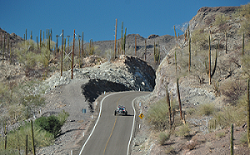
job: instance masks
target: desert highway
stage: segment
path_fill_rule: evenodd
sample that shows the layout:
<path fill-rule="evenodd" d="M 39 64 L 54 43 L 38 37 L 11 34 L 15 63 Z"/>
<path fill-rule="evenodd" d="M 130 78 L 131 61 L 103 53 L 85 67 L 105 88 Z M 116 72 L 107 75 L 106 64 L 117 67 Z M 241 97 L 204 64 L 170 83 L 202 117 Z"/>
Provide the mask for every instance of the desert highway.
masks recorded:
<path fill-rule="evenodd" d="M 132 136 L 132 129 L 134 126 L 134 118 L 135 120 L 133 101 L 136 97 L 149 94 L 149 92 L 122 92 L 120 93 L 113 93 L 108 95 L 104 97 L 100 103 L 100 111 L 94 127 L 88 138 L 82 147 L 79 155 L 117 155 L 117 154 L 121 155 L 125 155 L 129 154 L 129 146 Z M 117 105 L 124 105 L 128 112 L 128 116 L 114 116 L 114 111 L 117 107 Z"/>

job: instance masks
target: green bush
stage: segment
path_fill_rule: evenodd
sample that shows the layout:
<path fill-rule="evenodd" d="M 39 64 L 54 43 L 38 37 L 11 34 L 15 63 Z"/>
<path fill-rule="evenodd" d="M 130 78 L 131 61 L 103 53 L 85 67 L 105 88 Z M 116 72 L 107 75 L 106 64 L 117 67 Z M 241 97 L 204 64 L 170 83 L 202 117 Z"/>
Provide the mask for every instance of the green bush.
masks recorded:
<path fill-rule="evenodd" d="M 61 128 L 63 124 L 60 121 L 56 116 L 50 116 L 48 117 L 41 117 L 37 119 L 36 118 L 35 124 L 39 126 L 43 129 L 54 135 L 54 139 L 55 138 L 61 133 Z"/>
<path fill-rule="evenodd" d="M 210 103 L 208 104 L 200 104 L 198 108 L 198 111 L 200 115 L 204 115 L 208 116 L 214 113 L 215 112 L 215 108 L 214 104 Z"/>
<path fill-rule="evenodd" d="M 161 100 L 151 105 L 149 110 L 145 117 L 147 122 L 155 129 L 158 130 L 163 130 L 169 127 L 169 117 L 168 106 L 165 100 Z"/>
<path fill-rule="evenodd" d="M 238 102 L 236 106 L 227 106 L 222 109 L 214 114 L 213 120 L 212 118 L 210 121 L 210 122 L 212 125 L 215 121 L 216 119 L 216 126 L 218 125 L 223 128 L 225 127 L 229 127 L 231 124 L 235 124 L 237 126 L 244 124 L 247 120 L 246 105 L 246 95 L 242 95 L 244 96 L 240 97 L 240 101 L 239 99 Z M 215 125 L 214 126 L 215 128 Z"/>
<path fill-rule="evenodd" d="M 188 124 L 186 124 L 181 126 L 180 126 L 178 130 L 175 132 L 177 136 L 184 137 L 190 136 L 190 128 Z"/>
<path fill-rule="evenodd" d="M 168 140 L 170 139 L 170 134 L 169 133 L 161 132 L 159 135 L 159 143 L 162 145 Z"/>
<path fill-rule="evenodd" d="M 63 110 L 63 111 L 59 113 L 57 117 L 59 120 L 61 125 L 63 125 L 66 121 L 69 115 L 70 114 L 64 111 L 66 110 Z"/>
<path fill-rule="evenodd" d="M 226 21 L 230 18 L 228 17 L 221 13 L 222 14 L 217 14 L 215 17 L 214 25 L 216 26 L 217 25 L 222 25 L 226 23 Z"/>
<path fill-rule="evenodd" d="M 56 138 L 61 132 L 61 128 L 67 119 L 69 115 L 68 113 L 63 110 L 63 111 L 58 114 L 58 116 L 52 116 L 54 115 L 47 117 L 41 117 L 37 119 L 36 118 L 35 124 L 37 125 L 46 131 L 47 131 L 55 136 L 53 137 Z"/>
<path fill-rule="evenodd" d="M 13 130 L 8 133 L 7 134 L 7 151 L 8 153 L 6 154 L 14 154 L 16 149 L 19 148 L 22 150 L 25 150 L 26 139 L 26 135 L 28 135 L 28 150 L 32 150 L 32 142 L 31 127 L 30 122 L 27 122 L 17 129 L 15 130 Z M 52 134 L 46 131 L 41 129 L 39 126 L 35 125 L 34 128 L 34 134 L 35 146 L 38 147 L 43 147 L 51 145 L 53 142 L 54 138 Z M 4 150 L 1 150 L 2 149 L 4 148 L 4 138 L 0 136 L 0 154 L 4 154 Z"/>

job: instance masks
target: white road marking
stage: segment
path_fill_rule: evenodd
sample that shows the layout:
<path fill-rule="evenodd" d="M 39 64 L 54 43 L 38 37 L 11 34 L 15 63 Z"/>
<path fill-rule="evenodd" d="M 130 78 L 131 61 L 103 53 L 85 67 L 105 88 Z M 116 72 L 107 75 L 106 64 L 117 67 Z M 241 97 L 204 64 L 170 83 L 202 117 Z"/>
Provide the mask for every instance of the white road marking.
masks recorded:
<path fill-rule="evenodd" d="M 123 92 L 116 92 L 118 93 L 113 93 L 106 96 L 101 100 L 100 105 L 100 109 L 98 117 L 96 122 L 89 136 L 82 147 L 81 151 L 80 151 L 79 155 L 81 155 L 84 148 L 92 135 L 99 121 L 102 111 L 102 104 L 105 99 L 110 96 L 113 95 L 120 93 L 125 93 Z"/>

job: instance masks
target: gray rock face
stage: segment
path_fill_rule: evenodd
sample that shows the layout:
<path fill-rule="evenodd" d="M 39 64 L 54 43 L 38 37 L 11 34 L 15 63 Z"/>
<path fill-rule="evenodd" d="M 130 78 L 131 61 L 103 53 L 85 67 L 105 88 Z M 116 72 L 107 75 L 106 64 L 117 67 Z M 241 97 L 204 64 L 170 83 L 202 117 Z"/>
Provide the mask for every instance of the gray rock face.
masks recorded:
<path fill-rule="evenodd" d="M 148 39 L 153 39 L 159 37 L 159 35 L 151 34 L 153 35 L 148 36 Z"/>
<path fill-rule="evenodd" d="M 97 65 L 93 67 L 88 67 L 80 69 L 74 69 L 73 74 L 74 79 L 89 79 L 89 82 L 98 80 L 103 81 L 108 81 L 107 87 L 111 87 L 115 85 L 112 84 L 120 84 L 125 86 L 126 90 L 134 90 L 149 91 L 153 91 L 155 84 L 155 73 L 153 69 L 145 62 L 137 58 L 133 57 L 124 56 L 120 56 L 120 57 L 117 61 L 113 63 L 109 62 L 102 63 L 101 65 Z M 71 70 L 63 72 L 61 77 L 59 72 L 55 74 L 45 81 L 45 83 L 48 87 L 47 91 L 51 90 L 56 87 L 60 85 L 68 84 L 72 81 L 71 76 Z"/>

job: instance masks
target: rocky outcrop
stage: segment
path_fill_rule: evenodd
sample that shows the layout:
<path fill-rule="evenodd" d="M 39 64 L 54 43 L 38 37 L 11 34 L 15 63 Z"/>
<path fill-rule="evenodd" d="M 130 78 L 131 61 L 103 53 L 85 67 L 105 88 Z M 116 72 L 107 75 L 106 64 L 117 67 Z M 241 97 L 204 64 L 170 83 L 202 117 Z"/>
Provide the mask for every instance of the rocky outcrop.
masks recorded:
<path fill-rule="evenodd" d="M 74 79 L 89 79 L 89 83 L 85 84 L 82 88 L 83 89 L 83 93 L 90 102 L 93 102 L 96 97 L 98 97 L 93 94 L 99 94 L 104 92 L 113 91 L 138 90 L 145 91 L 153 91 L 155 84 L 155 73 L 153 69 L 145 62 L 137 58 L 122 55 L 119 59 L 112 63 L 111 62 L 107 62 L 97 65 L 93 67 L 89 67 L 78 69 L 74 68 Z M 48 91 L 60 85 L 68 84 L 72 81 L 71 76 L 71 70 L 63 72 L 63 76 L 60 76 L 60 73 L 56 73 L 44 82 L 49 87 Z M 87 92 L 85 87 L 91 87 L 92 92 Z"/>
<path fill-rule="evenodd" d="M 0 40 L 0 44 L 4 43 L 3 42 L 3 38 L 4 38 L 3 36 L 5 35 L 5 39 L 6 39 L 5 41 L 7 44 L 7 38 L 9 37 L 10 41 L 10 45 L 11 47 L 15 46 L 18 42 L 23 41 L 23 37 L 22 39 L 19 35 L 18 37 L 15 33 L 8 34 L 10 33 L 8 33 L 4 30 L 0 28 L 0 37 L 1 35 Z"/>
<path fill-rule="evenodd" d="M 151 34 L 153 35 L 148 36 L 148 39 L 153 39 L 159 37 L 159 35 Z"/>
<path fill-rule="evenodd" d="M 221 14 L 228 15 L 233 13 L 236 12 L 239 7 L 204 7 L 200 8 L 195 16 L 191 19 L 189 23 L 191 32 L 192 30 L 207 27 L 209 27 L 211 23 L 213 23 L 215 20 L 215 16 L 219 14 Z"/>

